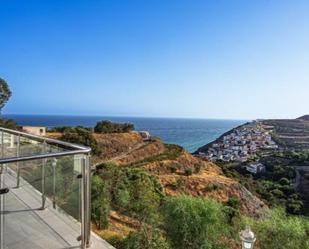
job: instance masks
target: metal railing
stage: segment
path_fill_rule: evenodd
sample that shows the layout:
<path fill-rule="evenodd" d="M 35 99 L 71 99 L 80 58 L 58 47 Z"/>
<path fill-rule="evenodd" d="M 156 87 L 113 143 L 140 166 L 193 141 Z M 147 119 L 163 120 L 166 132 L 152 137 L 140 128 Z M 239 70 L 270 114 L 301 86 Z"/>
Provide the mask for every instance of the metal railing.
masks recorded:
<path fill-rule="evenodd" d="M 16 172 L 16 188 L 20 188 L 21 176 L 21 164 L 30 161 L 42 159 L 42 165 L 41 170 L 42 174 L 40 191 L 42 200 L 41 209 L 45 209 L 46 201 L 46 175 L 45 171 L 47 166 L 48 159 L 53 159 L 51 165 L 52 171 L 54 175 L 53 182 L 52 183 L 54 194 L 56 185 L 55 180 L 55 176 L 57 161 L 58 158 L 62 158 L 68 156 L 80 156 L 81 160 L 78 178 L 80 181 L 80 186 L 79 190 L 80 196 L 80 213 L 81 233 L 80 238 L 81 244 L 81 248 L 89 247 L 90 243 L 91 225 L 90 209 L 91 195 L 91 186 L 90 180 L 91 174 L 90 161 L 90 155 L 91 149 L 87 147 L 45 137 L 30 134 L 23 132 L 0 127 L 0 131 L 1 143 L 0 174 L 2 174 L 3 168 L 6 165 L 15 163 L 14 169 Z M 22 153 L 21 149 L 26 140 L 31 141 L 35 144 L 39 144 L 38 148 L 35 149 L 40 151 L 34 153 Z M 6 155 L 5 144 L 9 143 L 14 144 L 14 150 L 10 152 L 12 154 Z M 0 234 L 0 242 L 1 240 L 1 232 Z"/>

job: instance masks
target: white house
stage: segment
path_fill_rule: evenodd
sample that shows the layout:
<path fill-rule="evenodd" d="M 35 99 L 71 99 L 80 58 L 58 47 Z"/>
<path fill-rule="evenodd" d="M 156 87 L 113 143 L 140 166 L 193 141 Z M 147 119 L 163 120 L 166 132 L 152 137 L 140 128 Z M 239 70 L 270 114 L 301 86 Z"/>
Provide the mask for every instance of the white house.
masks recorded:
<path fill-rule="evenodd" d="M 24 131 L 31 134 L 41 136 L 45 136 L 46 134 L 46 127 L 42 127 L 28 126 L 24 126 L 22 127 L 23 131 Z"/>
<path fill-rule="evenodd" d="M 259 163 L 252 163 L 250 164 L 246 166 L 245 166 L 247 171 L 254 174 L 260 173 L 264 171 L 265 171 L 265 166 L 263 164 Z"/>

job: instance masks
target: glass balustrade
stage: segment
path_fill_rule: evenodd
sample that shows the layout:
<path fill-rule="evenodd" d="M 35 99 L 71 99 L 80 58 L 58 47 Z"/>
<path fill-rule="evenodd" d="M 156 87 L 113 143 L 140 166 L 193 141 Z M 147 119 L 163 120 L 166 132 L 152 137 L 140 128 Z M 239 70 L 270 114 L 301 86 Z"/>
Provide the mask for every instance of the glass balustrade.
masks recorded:
<path fill-rule="evenodd" d="M 90 243 L 90 176 L 89 155 L 90 149 L 83 147 L 51 139 L 29 135 L 24 133 L 0 128 L 0 214 L 0 249 L 23 248 L 86 248 Z"/>

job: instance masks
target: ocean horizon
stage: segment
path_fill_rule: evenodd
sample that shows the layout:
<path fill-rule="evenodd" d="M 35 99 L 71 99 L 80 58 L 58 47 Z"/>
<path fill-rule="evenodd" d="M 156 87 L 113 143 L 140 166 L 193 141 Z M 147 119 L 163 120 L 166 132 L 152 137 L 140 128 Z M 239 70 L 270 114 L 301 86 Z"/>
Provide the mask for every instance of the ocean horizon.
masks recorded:
<path fill-rule="evenodd" d="M 202 146 L 214 140 L 227 131 L 248 121 L 248 120 L 213 119 L 183 118 L 169 118 L 147 117 L 103 116 L 61 115 L 31 115 L 9 114 L 2 115 L 6 118 L 15 120 L 20 126 L 42 126 L 50 128 L 60 126 L 77 126 L 94 127 L 97 122 L 101 120 L 109 120 L 115 122 L 129 122 L 134 124 L 136 130 L 140 131 L 144 130 L 148 131 L 153 135 L 159 137 L 163 142 L 177 144 L 183 147 L 190 152 L 193 152 Z"/>

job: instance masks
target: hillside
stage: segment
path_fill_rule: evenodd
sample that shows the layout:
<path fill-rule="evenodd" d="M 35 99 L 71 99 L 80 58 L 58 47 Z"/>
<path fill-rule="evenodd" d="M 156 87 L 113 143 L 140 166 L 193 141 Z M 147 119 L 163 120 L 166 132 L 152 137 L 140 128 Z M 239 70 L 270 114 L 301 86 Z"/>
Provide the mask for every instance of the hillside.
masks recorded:
<path fill-rule="evenodd" d="M 265 125 L 272 127 L 273 131 L 273 138 L 281 148 L 291 150 L 300 150 L 309 149 L 309 115 L 306 115 L 296 119 L 274 119 L 264 120 L 261 122 Z"/>
<path fill-rule="evenodd" d="M 127 132 L 129 133 L 93 134 L 101 151 L 101 155 L 92 155 L 92 164 L 97 165 L 101 163 L 112 163 L 121 167 L 141 168 L 156 177 L 163 187 L 163 192 L 167 195 L 173 196 L 181 193 L 185 193 L 194 196 L 210 197 L 221 202 L 226 202 L 232 197 L 239 199 L 241 212 L 252 217 L 259 217 L 264 213 L 266 206 L 263 202 L 254 196 L 236 181 L 224 176 L 220 168 L 215 164 L 194 156 L 189 153 L 179 146 L 175 145 L 163 144 L 158 138 L 151 141 L 144 141 L 137 132 Z M 61 133 L 49 133 L 48 136 L 55 138 L 61 137 Z"/>

